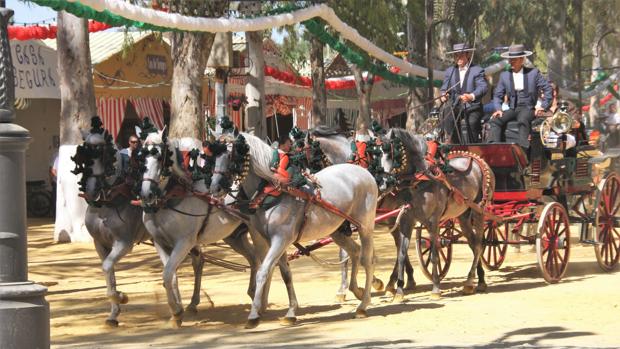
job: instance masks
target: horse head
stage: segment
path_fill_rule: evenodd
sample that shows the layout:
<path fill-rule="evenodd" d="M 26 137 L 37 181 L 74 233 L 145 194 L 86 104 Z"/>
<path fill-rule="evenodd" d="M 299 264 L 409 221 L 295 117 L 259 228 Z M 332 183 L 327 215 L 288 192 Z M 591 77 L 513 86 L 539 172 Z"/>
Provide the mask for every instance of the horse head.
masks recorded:
<path fill-rule="evenodd" d="M 171 173 L 170 167 L 172 165 L 174 153 L 170 151 L 165 130 L 159 130 L 153 126 L 147 118 L 145 118 L 141 127 L 136 126 L 136 133 L 142 140 L 142 146 L 138 151 L 136 155 L 138 161 L 141 165 L 142 173 L 139 179 L 139 194 L 143 208 L 153 208 L 157 206 L 160 198 L 164 195 Z"/>
<path fill-rule="evenodd" d="M 424 158 L 426 151 L 426 144 L 422 138 L 414 135 L 404 129 L 396 128 L 391 128 L 383 138 L 381 142 L 381 166 L 387 175 L 380 185 L 380 190 L 384 190 L 402 175 L 410 175 L 426 169 L 426 164 Z"/>
<path fill-rule="evenodd" d="M 243 182 L 249 171 L 250 163 L 249 145 L 247 143 L 245 137 L 235 130 L 231 133 L 222 134 L 217 141 L 210 144 L 209 149 L 215 159 L 215 163 L 213 169 L 213 173 L 211 178 L 210 191 L 214 196 L 222 196 L 229 192 L 233 185 L 237 185 Z"/>
<path fill-rule="evenodd" d="M 72 172 L 77 175 L 82 174 L 79 184 L 80 188 L 89 204 L 93 204 L 103 198 L 107 190 L 118 181 L 120 173 L 120 157 L 114 144 L 112 136 L 104 128 L 100 118 L 96 116 L 91 119 L 91 129 L 88 131 L 80 130 L 84 143 L 78 146 L 76 153 L 71 159 L 75 162 L 76 167 Z"/>

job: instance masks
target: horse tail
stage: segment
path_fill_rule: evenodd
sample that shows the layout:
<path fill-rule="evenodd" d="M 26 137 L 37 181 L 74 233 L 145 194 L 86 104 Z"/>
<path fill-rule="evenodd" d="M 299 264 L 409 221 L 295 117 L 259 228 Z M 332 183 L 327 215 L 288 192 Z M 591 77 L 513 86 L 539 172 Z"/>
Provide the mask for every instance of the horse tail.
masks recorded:
<path fill-rule="evenodd" d="M 459 151 L 451 151 L 448 155 L 448 159 L 453 159 L 459 157 L 468 158 L 478 165 L 482 173 L 482 186 L 480 194 L 480 200 L 479 205 L 483 208 L 492 201 L 495 184 L 495 176 L 487 162 L 481 157 L 473 152 L 457 150 Z"/>

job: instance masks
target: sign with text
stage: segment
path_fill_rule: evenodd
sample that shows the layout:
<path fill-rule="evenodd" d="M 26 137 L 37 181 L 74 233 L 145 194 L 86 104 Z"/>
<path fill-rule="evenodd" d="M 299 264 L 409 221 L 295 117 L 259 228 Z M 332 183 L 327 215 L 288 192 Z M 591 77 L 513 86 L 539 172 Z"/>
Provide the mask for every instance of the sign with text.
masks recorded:
<path fill-rule="evenodd" d="M 15 94 L 16 98 L 45 98 L 60 99 L 59 79 L 57 71 L 57 53 L 52 49 L 47 47 L 35 40 L 23 41 L 12 40 L 10 43 L 12 58 L 14 69 Z"/>
<path fill-rule="evenodd" d="M 158 55 L 152 55 L 150 54 L 146 56 L 147 60 L 147 68 L 150 74 L 156 74 L 166 76 L 167 74 L 167 66 L 166 57 Z"/>

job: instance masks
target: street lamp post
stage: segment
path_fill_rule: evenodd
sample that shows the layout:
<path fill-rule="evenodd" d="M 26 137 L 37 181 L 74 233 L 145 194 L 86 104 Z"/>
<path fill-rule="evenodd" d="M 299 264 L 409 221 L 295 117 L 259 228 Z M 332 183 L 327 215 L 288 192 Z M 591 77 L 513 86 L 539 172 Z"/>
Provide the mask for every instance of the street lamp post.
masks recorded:
<path fill-rule="evenodd" d="M 48 289 L 28 280 L 26 219 L 25 152 L 31 138 L 28 130 L 13 123 L 15 119 L 15 94 L 13 68 L 8 37 L 7 25 L 13 14 L 12 10 L 0 7 L 0 348 L 48 348 L 50 344 L 49 305 L 44 297 Z"/>

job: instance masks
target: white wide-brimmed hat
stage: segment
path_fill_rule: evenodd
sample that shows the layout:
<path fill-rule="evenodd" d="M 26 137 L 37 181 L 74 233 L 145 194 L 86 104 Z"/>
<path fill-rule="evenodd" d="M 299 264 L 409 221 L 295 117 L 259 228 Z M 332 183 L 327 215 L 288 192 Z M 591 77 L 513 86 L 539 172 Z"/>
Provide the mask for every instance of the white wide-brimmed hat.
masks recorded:
<path fill-rule="evenodd" d="M 453 50 L 451 51 L 446 52 L 446 54 L 454 54 L 458 53 L 474 51 L 476 49 L 474 48 L 470 48 L 468 44 L 464 43 L 453 44 Z"/>
<path fill-rule="evenodd" d="M 524 49 L 524 45 L 520 44 L 516 44 L 510 46 L 507 52 L 502 53 L 501 56 L 503 58 L 509 58 L 507 59 L 513 58 L 526 57 L 532 55 L 532 51 L 528 51 Z"/>

